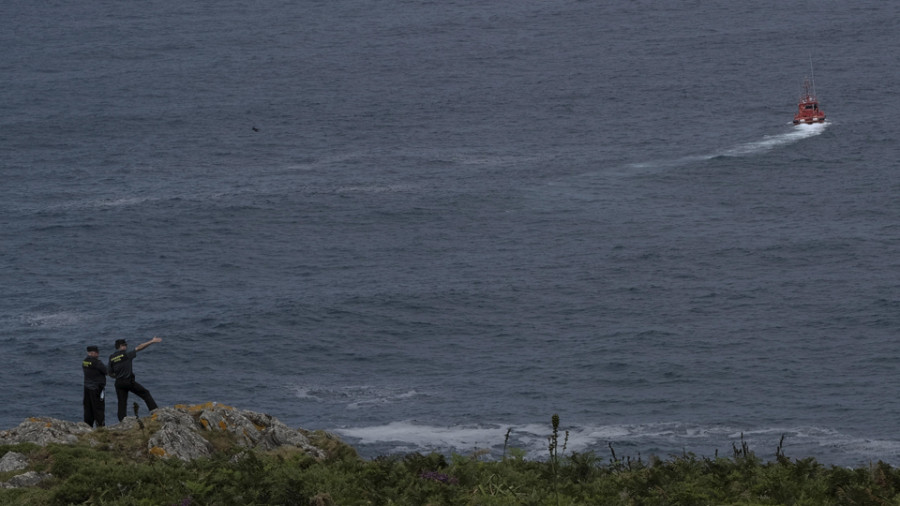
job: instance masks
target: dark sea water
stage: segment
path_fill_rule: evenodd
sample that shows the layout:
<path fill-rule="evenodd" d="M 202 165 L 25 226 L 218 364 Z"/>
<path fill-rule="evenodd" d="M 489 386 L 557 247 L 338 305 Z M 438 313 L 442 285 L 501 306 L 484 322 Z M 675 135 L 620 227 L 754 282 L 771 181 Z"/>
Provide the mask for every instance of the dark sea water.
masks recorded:
<path fill-rule="evenodd" d="M 762 2 L 413 1 L 15 2 L 0 5 L 4 28 L 0 33 L 0 336 L 0 428 L 11 428 L 30 415 L 81 420 L 81 359 L 87 344 L 98 344 L 105 358 L 118 337 L 135 345 L 157 335 L 164 339 L 137 356 L 136 375 L 162 405 L 215 401 L 274 415 L 289 425 L 336 432 L 367 456 L 407 451 L 501 452 L 508 429 L 511 444 L 543 458 L 554 412 L 569 433 L 568 450 L 627 455 L 728 454 L 741 437 L 763 458 L 772 458 L 782 435 L 787 456 L 852 467 L 879 459 L 900 466 L 900 137 L 895 116 L 900 108 L 900 4 L 881 0 Z M 790 123 L 811 60 L 826 125 L 793 127 Z"/>

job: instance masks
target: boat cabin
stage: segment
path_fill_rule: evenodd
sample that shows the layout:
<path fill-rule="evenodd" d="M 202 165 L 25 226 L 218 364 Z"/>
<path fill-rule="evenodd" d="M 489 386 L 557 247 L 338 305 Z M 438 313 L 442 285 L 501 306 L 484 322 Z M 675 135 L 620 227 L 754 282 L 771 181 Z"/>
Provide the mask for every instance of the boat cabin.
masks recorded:
<path fill-rule="evenodd" d="M 803 123 L 807 124 L 816 123 L 820 123 L 825 121 L 825 114 L 820 108 L 815 95 L 810 93 L 810 81 L 807 79 L 804 83 L 804 94 L 802 95 L 798 104 L 798 110 L 793 120 L 794 125 Z"/>

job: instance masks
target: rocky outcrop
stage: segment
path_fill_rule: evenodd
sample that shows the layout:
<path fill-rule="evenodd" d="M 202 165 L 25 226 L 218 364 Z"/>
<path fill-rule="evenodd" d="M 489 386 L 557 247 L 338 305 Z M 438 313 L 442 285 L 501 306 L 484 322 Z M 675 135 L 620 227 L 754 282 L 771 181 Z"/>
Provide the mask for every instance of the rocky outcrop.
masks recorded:
<path fill-rule="evenodd" d="M 307 437 L 298 431 L 290 428 L 270 415 L 247 411 L 240 411 L 230 407 L 221 405 L 205 407 L 198 418 L 204 429 L 225 431 L 233 435 L 241 446 L 264 451 L 272 450 L 284 446 L 292 446 L 304 449 L 314 454 L 319 450 L 311 445 Z"/>
<path fill-rule="evenodd" d="M 8 445 L 28 442 L 44 446 L 50 443 L 72 444 L 78 441 L 79 436 L 92 431 L 91 427 L 81 421 L 77 423 L 44 417 L 31 417 L 22 422 L 19 426 L 8 430 L 0 431 L 0 444 Z"/>
<path fill-rule="evenodd" d="M 138 459 L 157 458 L 174 458 L 186 461 L 211 456 L 217 451 L 234 452 L 240 456 L 249 451 L 289 450 L 303 452 L 316 458 L 324 458 L 328 455 L 356 455 L 354 450 L 330 434 L 320 432 L 308 433 L 300 429 L 292 429 L 272 416 L 211 402 L 203 404 L 159 408 L 145 418 L 127 417 L 118 424 L 95 430 L 86 424 L 42 417 L 29 418 L 13 429 L 0 431 L 0 445 L 31 443 L 43 446 L 52 443 L 68 444 L 85 443 L 97 448 L 117 451 L 120 455 L 129 453 Z M 53 475 L 28 469 L 30 465 L 27 455 L 8 450 L 0 459 L 0 473 L 23 472 L 0 484 L 0 488 L 11 488 L 35 486 Z M 311 443 L 307 435 L 311 433 L 321 447 Z"/>
<path fill-rule="evenodd" d="M 14 488 L 34 486 L 51 477 L 49 473 L 41 473 L 33 471 L 29 471 L 24 473 L 14 476 L 5 482 L 0 482 L 0 488 Z M 9 472 L 22 470 L 28 467 L 29 463 L 25 455 L 11 451 L 5 454 L 0 460 L 0 472 Z"/>
<path fill-rule="evenodd" d="M 26 457 L 20 453 L 9 451 L 0 460 L 0 472 L 7 472 L 20 470 L 26 468 L 28 464 Z"/>
<path fill-rule="evenodd" d="M 222 432 L 230 436 L 237 446 L 262 451 L 268 451 L 283 447 L 294 447 L 321 459 L 326 455 L 323 450 L 312 445 L 309 440 L 302 432 L 290 428 L 270 415 L 236 409 L 230 406 L 214 403 L 208 403 L 197 405 L 177 405 L 173 408 L 161 408 L 155 411 L 150 418 L 161 423 L 160 429 L 148 441 L 150 453 L 164 458 L 175 457 L 185 460 L 211 455 L 213 449 L 209 442 L 200 434 L 212 432 Z"/>
<path fill-rule="evenodd" d="M 148 439 L 148 449 L 151 454 L 166 458 L 173 457 L 188 461 L 198 458 L 211 456 L 213 449 L 212 445 L 199 434 L 198 424 L 192 416 L 184 411 L 176 408 L 160 408 L 153 413 L 152 418 L 161 423 L 161 427 Z"/>
<path fill-rule="evenodd" d="M 74 444 L 82 439 L 88 439 L 93 444 L 103 444 L 101 435 L 106 431 L 114 433 L 136 433 L 147 440 L 147 449 L 151 455 L 163 458 L 176 458 L 187 461 L 213 455 L 214 449 L 208 438 L 215 433 L 223 433 L 236 447 L 265 451 L 288 447 L 298 449 L 317 458 L 323 458 L 326 451 L 311 444 L 303 431 L 290 428 L 271 415 L 241 410 L 221 404 L 211 402 L 197 405 L 179 405 L 157 409 L 150 416 L 141 418 L 127 417 L 120 423 L 95 431 L 83 422 L 76 423 L 50 418 L 30 418 L 22 422 L 18 427 L 0 432 L 0 445 L 9 445 L 28 442 L 44 446 L 50 443 Z"/>

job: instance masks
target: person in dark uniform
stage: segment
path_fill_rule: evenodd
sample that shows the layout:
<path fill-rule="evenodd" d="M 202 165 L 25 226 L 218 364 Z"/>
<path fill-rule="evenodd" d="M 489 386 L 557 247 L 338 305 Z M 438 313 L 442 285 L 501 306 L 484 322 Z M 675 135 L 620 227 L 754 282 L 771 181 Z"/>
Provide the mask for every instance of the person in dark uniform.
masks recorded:
<path fill-rule="evenodd" d="M 116 352 L 109 356 L 109 375 L 115 379 L 115 387 L 118 403 L 117 417 L 120 422 L 127 416 L 127 402 L 129 392 L 133 392 L 146 402 L 148 410 L 153 411 L 158 407 L 149 391 L 141 385 L 135 381 L 132 365 L 133 360 L 138 352 L 151 345 L 163 341 L 158 337 L 153 337 L 150 341 L 140 344 L 130 351 L 127 350 L 127 342 L 123 338 L 115 341 Z"/>
<path fill-rule="evenodd" d="M 87 355 L 82 363 L 84 378 L 84 393 L 83 397 L 84 417 L 84 422 L 90 426 L 104 427 L 105 423 L 105 392 L 107 369 L 106 365 L 98 359 L 99 351 L 98 346 L 87 346 Z"/>

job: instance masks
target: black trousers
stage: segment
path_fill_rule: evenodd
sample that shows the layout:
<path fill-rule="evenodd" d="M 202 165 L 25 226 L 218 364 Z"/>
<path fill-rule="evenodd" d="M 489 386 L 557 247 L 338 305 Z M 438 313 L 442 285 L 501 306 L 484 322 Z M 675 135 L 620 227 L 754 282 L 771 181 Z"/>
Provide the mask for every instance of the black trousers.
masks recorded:
<path fill-rule="evenodd" d="M 127 404 L 129 392 L 132 392 L 144 400 L 147 406 L 148 410 L 153 411 L 158 407 L 149 391 L 141 385 L 132 379 L 131 381 L 116 382 L 115 386 L 118 403 L 118 408 L 117 415 L 120 422 L 127 416 Z"/>
<path fill-rule="evenodd" d="M 97 427 L 103 427 L 105 424 L 105 400 L 103 394 L 104 387 L 99 387 L 99 389 L 90 389 L 85 386 L 83 399 L 84 415 L 84 422 L 92 427 L 96 424 Z"/>

